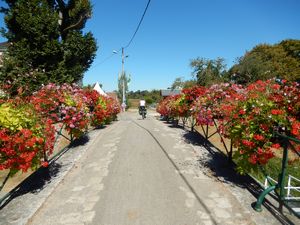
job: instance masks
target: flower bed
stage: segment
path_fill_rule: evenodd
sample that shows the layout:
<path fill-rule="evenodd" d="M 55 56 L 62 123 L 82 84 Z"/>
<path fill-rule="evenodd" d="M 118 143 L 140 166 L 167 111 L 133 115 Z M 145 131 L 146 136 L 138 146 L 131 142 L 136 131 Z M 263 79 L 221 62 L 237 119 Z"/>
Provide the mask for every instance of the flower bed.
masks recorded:
<path fill-rule="evenodd" d="M 13 175 L 20 170 L 25 172 L 29 169 L 34 170 L 41 166 L 48 166 L 47 158 L 52 154 L 55 140 L 55 124 L 60 124 L 71 138 L 73 140 L 82 136 L 87 130 L 89 126 L 98 126 L 98 125 L 116 118 L 116 114 L 120 112 L 120 107 L 118 102 L 111 98 L 99 95 L 96 91 L 88 90 L 84 90 L 75 85 L 70 85 L 66 84 L 62 85 L 48 84 L 32 95 L 21 99 L 17 97 L 13 99 L 0 99 L 0 170 L 10 170 L 9 175 Z"/>
<path fill-rule="evenodd" d="M 54 128 L 51 120 L 41 117 L 31 104 L 25 104 L 24 102 L 17 100 L 19 101 L 9 101 L 0 105 L 0 125 L 1 123 L 0 132 L 0 170 L 9 169 L 11 175 L 15 174 L 19 169 L 25 172 L 30 168 L 34 170 L 40 166 L 47 166 L 46 156 L 52 153 L 54 142 Z"/>
<path fill-rule="evenodd" d="M 240 173 L 246 173 L 258 169 L 259 167 L 267 164 L 271 158 L 274 158 L 281 147 L 281 142 L 272 136 L 275 128 L 287 135 L 299 138 L 300 132 L 300 89 L 298 83 L 291 83 L 284 81 L 279 83 L 274 80 L 258 81 L 245 87 L 233 84 L 222 84 L 214 85 L 206 89 L 203 87 L 196 88 L 203 91 L 197 92 L 196 97 L 187 105 L 191 106 L 191 113 L 186 113 L 186 105 L 184 100 L 188 95 L 190 90 L 183 90 L 181 95 L 169 97 L 161 102 L 157 108 L 158 112 L 167 117 L 188 117 L 190 114 L 196 120 L 198 125 L 214 125 L 214 120 L 218 120 L 218 131 L 222 137 L 231 139 L 232 143 L 236 150 L 233 156 L 235 162 Z"/>

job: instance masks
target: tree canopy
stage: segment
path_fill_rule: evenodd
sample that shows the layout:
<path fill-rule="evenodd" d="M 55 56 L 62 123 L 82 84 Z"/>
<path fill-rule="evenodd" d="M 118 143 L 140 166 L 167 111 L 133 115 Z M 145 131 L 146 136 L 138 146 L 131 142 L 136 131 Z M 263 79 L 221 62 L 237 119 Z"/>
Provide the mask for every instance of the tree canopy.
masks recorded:
<path fill-rule="evenodd" d="M 238 83 L 246 83 L 253 82 L 257 80 L 266 80 L 274 77 L 283 79 L 287 79 L 293 81 L 300 80 L 300 40 L 285 40 L 277 44 L 272 45 L 266 44 L 261 44 L 256 46 L 250 51 L 246 52 L 244 56 L 240 57 L 235 65 L 229 70 L 228 75 L 230 79 Z"/>
<path fill-rule="evenodd" d="M 150 90 L 152 91 L 144 90 L 138 90 L 136 91 L 132 91 L 128 92 L 128 96 L 127 94 L 128 99 L 145 99 L 147 105 L 151 105 L 150 104 L 159 102 L 162 98 L 161 95 L 161 91 L 159 90 Z"/>
<path fill-rule="evenodd" d="M 181 89 L 193 87 L 193 86 L 197 85 L 197 81 L 193 79 L 189 80 L 186 80 L 185 82 L 184 78 L 180 77 L 176 77 L 171 86 L 171 90 L 177 89 Z"/>
<path fill-rule="evenodd" d="M 122 101 L 123 95 L 123 86 L 124 84 L 124 89 L 125 95 L 127 94 L 128 90 L 129 82 L 131 81 L 130 74 L 127 75 L 126 72 L 125 72 L 121 73 L 121 74 L 118 79 L 118 92 L 117 92 L 119 99 L 121 99 Z"/>
<path fill-rule="evenodd" d="M 224 59 L 219 57 L 216 59 L 210 59 L 202 58 L 198 57 L 198 58 L 191 60 L 190 65 L 193 69 L 193 74 L 197 80 L 198 85 L 207 86 L 222 81 L 223 77 L 226 72 L 226 66 L 225 61 Z"/>
<path fill-rule="evenodd" d="M 0 82 L 9 86 L 12 94 L 16 94 L 20 87 L 23 87 L 24 93 L 31 93 L 44 85 L 51 82 L 60 84 L 63 83 L 71 83 L 80 81 L 83 77 L 84 72 L 88 69 L 93 61 L 97 49 L 96 42 L 91 32 L 84 34 L 82 30 L 85 26 L 87 19 L 91 17 L 92 11 L 92 7 L 89 0 L 70 0 L 66 1 L 62 0 L 4 0 L 7 4 L 7 8 L 1 8 L 1 12 L 5 14 L 5 18 L 6 29 L 2 28 L 2 35 L 7 39 L 10 44 L 4 60 L 4 64 L 1 69 Z"/>

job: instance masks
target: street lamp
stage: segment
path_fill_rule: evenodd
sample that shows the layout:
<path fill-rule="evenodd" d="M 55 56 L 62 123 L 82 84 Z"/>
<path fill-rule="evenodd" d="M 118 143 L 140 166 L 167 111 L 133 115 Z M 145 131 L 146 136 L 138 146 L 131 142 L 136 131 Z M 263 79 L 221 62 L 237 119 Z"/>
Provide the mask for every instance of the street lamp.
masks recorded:
<path fill-rule="evenodd" d="M 122 88 L 122 107 L 125 112 L 126 104 L 125 86 L 125 82 L 124 69 L 124 59 L 130 56 L 128 55 L 124 55 L 124 49 L 122 46 L 122 65 L 121 78 L 123 75 Z M 113 50 L 113 53 L 116 54 L 120 51 Z"/>
<path fill-rule="evenodd" d="M 122 69 L 121 76 L 123 76 L 123 80 L 122 84 L 123 88 L 121 89 L 123 89 L 122 94 L 123 95 L 122 98 L 123 96 L 122 101 L 122 105 L 123 111 L 125 111 L 126 105 L 125 87 L 125 81 L 124 66 L 124 59 L 128 57 L 128 55 L 124 56 L 124 49 L 122 46 Z"/>

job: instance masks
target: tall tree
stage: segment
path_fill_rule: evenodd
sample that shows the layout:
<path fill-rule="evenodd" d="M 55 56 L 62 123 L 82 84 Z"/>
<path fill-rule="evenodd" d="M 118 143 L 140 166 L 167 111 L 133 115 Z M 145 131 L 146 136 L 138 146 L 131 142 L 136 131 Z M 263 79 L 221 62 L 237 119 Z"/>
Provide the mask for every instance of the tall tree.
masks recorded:
<path fill-rule="evenodd" d="M 120 74 L 118 80 L 118 94 L 119 100 L 120 98 L 122 102 L 123 96 L 123 91 L 125 95 L 127 94 L 129 89 L 128 87 L 131 80 L 131 76 L 126 74 L 126 72 L 124 72 Z"/>
<path fill-rule="evenodd" d="M 208 86 L 215 83 L 221 82 L 223 79 L 223 77 L 226 72 L 226 65 L 223 58 L 219 58 L 212 60 L 213 59 L 199 58 L 198 56 L 198 58 L 191 60 L 190 65 L 193 69 L 193 74 L 196 78 L 198 84 L 204 86 Z"/>
<path fill-rule="evenodd" d="M 175 79 L 171 86 L 172 91 L 173 90 L 176 89 L 180 89 L 187 88 L 197 85 L 197 81 L 193 79 L 185 81 L 184 80 L 182 77 L 179 77 Z"/>
<path fill-rule="evenodd" d="M 89 68 L 95 56 L 96 49 L 97 49 L 95 40 L 90 32 L 85 34 L 82 31 L 88 18 L 90 18 L 92 11 L 92 7 L 89 0 L 70 0 L 66 1 L 62 0 L 4 0 L 7 4 L 8 8 L 2 8 L 1 12 L 5 14 L 5 19 L 6 29 L 2 29 L 2 35 L 7 39 L 10 44 L 8 51 L 4 60 L 4 65 L 1 69 L 0 80 L 2 84 L 8 82 L 13 95 L 16 94 L 19 88 L 23 87 L 28 94 L 38 89 L 42 84 L 46 84 L 50 82 L 59 83 L 68 83 L 77 82 L 81 80 L 85 71 Z"/>
<path fill-rule="evenodd" d="M 182 89 L 184 85 L 184 81 L 182 77 L 177 77 L 172 84 L 171 87 L 172 90 L 177 89 Z"/>
<path fill-rule="evenodd" d="M 291 80 L 300 80 L 300 40 L 285 40 L 277 44 L 271 45 L 265 44 L 261 44 L 256 46 L 250 51 L 246 52 L 244 56 L 240 57 L 235 65 L 229 70 L 228 74 L 230 79 L 238 83 L 246 83 L 253 82 L 259 79 L 264 80 L 276 77 L 279 78 Z"/>

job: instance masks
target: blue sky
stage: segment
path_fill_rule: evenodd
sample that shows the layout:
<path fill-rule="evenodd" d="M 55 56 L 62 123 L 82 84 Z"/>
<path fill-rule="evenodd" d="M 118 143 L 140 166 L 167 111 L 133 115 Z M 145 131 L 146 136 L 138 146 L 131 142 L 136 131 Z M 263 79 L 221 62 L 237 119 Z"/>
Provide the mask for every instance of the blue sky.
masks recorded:
<path fill-rule="evenodd" d="M 233 64 L 236 58 L 242 56 L 247 50 L 251 50 L 256 45 L 262 43 L 274 44 L 284 39 L 300 39 L 300 31 L 299 27 L 300 21 L 300 0 L 152 0 L 142 24 L 135 38 L 129 47 L 125 50 L 125 54 L 130 56 L 125 60 L 125 71 L 131 75 L 130 90 L 147 90 L 168 88 L 177 77 L 182 77 L 190 80 L 192 70 L 189 65 L 191 59 L 202 57 L 213 59 L 220 57 L 225 58 L 228 68 Z M 98 48 L 97 55 L 92 66 L 84 76 L 84 84 L 92 84 L 97 81 L 102 83 L 105 91 L 116 90 L 118 74 L 121 70 L 121 53 L 114 55 L 109 59 L 103 62 L 115 50 L 127 45 L 132 36 L 141 17 L 148 0 L 92 0 L 94 7 L 93 15 L 86 25 L 85 31 L 91 31 L 97 40 Z"/>

